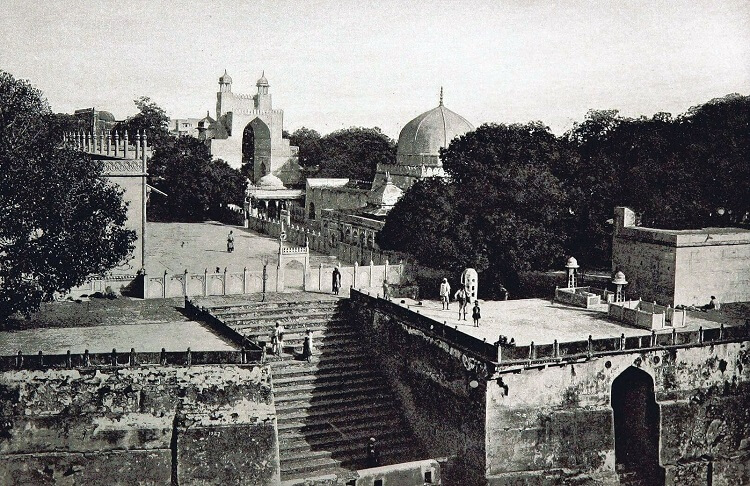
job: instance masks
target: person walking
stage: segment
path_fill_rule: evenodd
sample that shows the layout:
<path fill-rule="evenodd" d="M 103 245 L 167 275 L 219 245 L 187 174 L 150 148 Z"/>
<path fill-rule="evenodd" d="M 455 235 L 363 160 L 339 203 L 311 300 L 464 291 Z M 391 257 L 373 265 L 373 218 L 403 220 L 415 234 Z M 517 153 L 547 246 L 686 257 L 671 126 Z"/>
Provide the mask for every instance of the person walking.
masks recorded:
<path fill-rule="evenodd" d="M 474 327 L 479 327 L 479 323 L 481 316 L 481 312 L 478 299 L 477 301 L 476 299 L 473 309 L 472 314 L 474 325 Z"/>
<path fill-rule="evenodd" d="M 450 286 L 446 278 L 443 278 L 442 282 L 441 282 L 439 291 L 443 310 L 449 309 L 450 293 Z"/>
<path fill-rule="evenodd" d="M 232 253 L 234 250 L 234 239 L 233 232 L 231 229 L 230 231 L 227 238 L 227 249 L 228 253 Z"/>
<path fill-rule="evenodd" d="M 340 288 L 341 284 L 341 274 L 339 269 L 337 265 L 333 270 L 332 275 L 332 290 L 333 294 L 338 295 L 339 293 Z"/>
<path fill-rule="evenodd" d="M 456 293 L 454 297 L 457 301 L 459 306 L 458 313 L 458 319 L 461 320 L 462 313 L 463 311 L 463 320 L 467 320 L 466 319 L 467 297 L 465 289 L 461 286 Z"/>
<path fill-rule="evenodd" d="M 303 345 L 303 357 L 308 363 L 311 362 L 313 351 L 312 334 L 312 330 L 307 329 Z"/>

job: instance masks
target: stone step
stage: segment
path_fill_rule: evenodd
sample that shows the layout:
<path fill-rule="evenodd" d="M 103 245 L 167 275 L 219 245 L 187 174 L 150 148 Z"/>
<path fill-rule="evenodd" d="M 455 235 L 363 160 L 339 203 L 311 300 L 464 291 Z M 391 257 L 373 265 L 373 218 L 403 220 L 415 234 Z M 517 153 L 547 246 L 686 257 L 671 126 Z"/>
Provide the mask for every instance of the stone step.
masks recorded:
<path fill-rule="evenodd" d="M 337 374 L 329 374 L 318 376 L 313 375 L 289 376 L 273 379 L 273 386 L 275 395 L 283 394 L 285 388 L 305 384 L 314 384 L 321 387 L 339 384 L 343 385 L 352 384 L 352 380 L 357 380 L 374 377 L 380 378 L 376 371 L 371 369 L 358 369 L 343 371 Z"/>
<path fill-rule="evenodd" d="M 302 309 L 311 307 L 316 305 L 338 307 L 342 305 L 344 298 L 329 297 L 331 298 L 287 301 L 268 301 L 264 302 L 258 301 L 251 301 L 239 302 L 228 304 L 218 304 L 205 306 L 206 309 L 211 311 L 215 315 L 220 312 L 225 312 L 234 310 L 251 309 L 275 309 L 298 308 Z"/>
<path fill-rule="evenodd" d="M 284 468 L 290 467 L 299 462 L 306 462 L 313 459 L 328 457 L 345 462 L 350 461 L 355 462 L 360 455 L 366 457 L 366 448 L 369 434 L 330 444 L 320 448 L 314 448 L 307 444 L 302 445 L 289 449 L 285 448 L 280 454 L 280 461 Z M 387 434 L 377 441 L 377 446 L 381 453 L 401 449 L 408 449 L 411 445 L 408 437 L 402 433 Z"/>
<path fill-rule="evenodd" d="M 294 394 L 278 398 L 289 398 L 278 401 L 276 408 L 279 414 L 295 410 L 305 410 L 310 414 L 333 409 L 338 406 L 348 406 L 359 403 L 385 403 L 393 400 L 393 395 L 390 389 L 375 382 L 364 384 L 357 388 L 365 388 L 356 393 L 350 392 L 348 388 L 331 388 L 324 394 L 319 391 L 311 392 L 305 390 L 295 395 Z"/>
<path fill-rule="evenodd" d="M 345 338 L 359 342 L 360 332 L 349 327 L 342 327 L 334 329 L 320 330 L 301 327 L 293 330 L 285 329 L 284 336 L 284 342 L 290 341 L 303 341 L 306 335 L 307 329 L 312 330 L 313 343 L 323 343 L 337 339 L 341 339 Z M 270 342 L 272 337 L 272 333 L 266 330 L 261 330 L 254 332 L 247 332 L 247 329 L 235 329 L 243 336 L 257 342 Z"/>
<path fill-rule="evenodd" d="M 322 433 L 334 430 L 334 427 L 343 430 L 350 427 L 357 427 L 363 424 L 368 425 L 371 421 L 373 424 L 382 423 L 401 423 L 401 417 L 394 413 L 393 407 L 382 407 L 369 410 L 367 414 L 363 415 L 351 414 L 338 417 L 327 416 L 311 417 L 307 417 L 300 420 L 289 417 L 278 419 L 278 427 L 279 435 L 288 434 L 307 434 Z"/>
<path fill-rule="evenodd" d="M 356 384 L 345 389 L 335 388 L 321 390 L 315 385 L 300 386 L 275 397 L 275 401 L 278 407 L 282 404 L 301 402 L 306 402 L 308 406 L 323 400 L 332 400 L 336 399 L 344 401 L 348 398 L 368 396 L 369 397 L 392 398 L 393 395 L 389 387 L 381 380 L 381 382 Z"/>
<path fill-rule="evenodd" d="M 347 363 L 365 358 L 368 355 L 360 349 L 353 348 L 349 350 L 340 350 L 335 353 L 317 353 L 312 356 L 312 365 L 335 365 L 338 363 Z M 298 356 L 293 354 L 287 350 L 285 345 L 285 353 L 279 356 L 267 353 L 267 361 L 271 366 L 272 371 L 289 366 L 290 367 L 309 364 Z M 290 346 L 289 350 L 293 349 Z"/>
<path fill-rule="evenodd" d="M 351 355 L 348 359 L 330 360 L 326 361 L 314 360 L 310 363 L 303 361 L 285 361 L 285 366 L 280 366 L 272 367 L 272 378 L 277 378 L 306 375 L 322 376 L 326 375 L 335 374 L 345 370 L 364 369 L 370 369 L 372 364 L 369 360 L 369 356 L 363 354 L 359 355 Z"/>
<path fill-rule="evenodd" d="M 219 315 L 218 318 L 225 322 L 230 324 L 237 323 L 252 323 L 256 322 L 261 323 L 273 323 L 277 321 L 284 323 L 295 322 L 302 320 L 309 320 L 338 319 L 342 318 L 343 313 L 333 310 L 325 310 L 307 309 L 309 310 L 283 313 L 271 313 L 257 314 L 257 313 L 237 315 Z"/>
<path fill-rule="evenodd" d="M 368 399 L 362 401 L 353 400 L 344 405 L 339 402 L 335 403 L 336 409 L 325 408 L 321 405 L 317 405 L 304 410 L 291 408 L 288 410 L 279 410 L 277 407 L 277 422 L 280 426 L 288 422 L 312 422 L 337 421 L 340 417 L 352 415 L 356 416 L 360 415 L 365 416 L 376 410 L 389 410 L 393 413 L 399 413 L 398 409 L 394 409 L 393 402 L 375 402 Z"/>
<path fill-rule="evenodd" d="M 366 448 L 362 446 L 361 450 L 353 451 L 341 460 L 335 459 L 329 457 L 303 458 L 292 460 L 281 460 L 281 479 L 285 480 L 297 478 L 310 477 L 312 472 L 318 477 L 318 473 L 321 469 L 336 467 L 346 470 L 354 470 L 366 468 Z M 381 449 L 380 455 L 381 465 L 395 464 L 409 461 L 416 455 L 413 451 L 410 444 L 402 444 L 389 450 Z"/>
<path fill-rule="evenodd" d="M 320 319 L 287 323 L 284 324 L 285 332 L 311 329 L 315 331 L 334 331 L 340 329 L 352 329 L 353 327 L 345 318 L 333 318 L 331 319 Z M 230 322 L 226 324 L 233 329 L 239 331 L 243 331 L 262 333 L 271 335 L 276 324 L 273 322 L 257 322 L 245 324 L 238 324 Z"/>
<path fill-rule="evenodd" d="M 371 427 L 367 429 L 361 429 L 349 434 L 342 435 L 337 433 L 333 433 L 326 435 L 320 435 L 310 438 L 306 436 L 286 439 L 279 439 L 280 447 L 283 451 L 280 456 L 282 461 L 304 454 L 306 455 L 313 454 L 319 451 L 328 452 L 338 452 L 350 449 L 354 446 L 366 447 L 370 437 L 377 437 L 378 445 L 385 449 L 396 443 L 409 441 L 408 431 L 401 429 L 397 429 L 385 432 Z"/>
<path fill-rule="evenodd" d="M 382 433 L 383 430 L 399 430 L 403 428 L 402 419 L 389 411 L 385 411 L 380 415 L 370 415 L 359 417 L 348 417 L 348 420 L 333 423 L 329 421 L 304 423 L 300 421 L 296 426 L 294 422 L 287 423 L 285 428 L 280 428 L 278 432 L 279 440 L 294 440 L 303 438 L 309 441 L 324 440 L 328 437 L 345 437 L 365 431 L 374 430 Z"/>

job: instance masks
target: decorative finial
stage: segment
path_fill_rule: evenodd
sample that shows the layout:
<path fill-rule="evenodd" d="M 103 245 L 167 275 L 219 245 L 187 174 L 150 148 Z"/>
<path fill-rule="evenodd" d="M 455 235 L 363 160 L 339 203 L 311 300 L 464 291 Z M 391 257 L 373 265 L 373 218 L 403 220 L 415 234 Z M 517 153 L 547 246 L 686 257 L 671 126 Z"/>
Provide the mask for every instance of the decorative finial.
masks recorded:
<path fill-rule="evenodd" d="M 264 70 L 262 70 L 262 77 L 265 77 Z"/>
<path fill-rule="evenodd" d="M 440 90 L 440 94 L 439 105 L 442 106 L 443 106 L 443 87 L 441 86 Z"/>

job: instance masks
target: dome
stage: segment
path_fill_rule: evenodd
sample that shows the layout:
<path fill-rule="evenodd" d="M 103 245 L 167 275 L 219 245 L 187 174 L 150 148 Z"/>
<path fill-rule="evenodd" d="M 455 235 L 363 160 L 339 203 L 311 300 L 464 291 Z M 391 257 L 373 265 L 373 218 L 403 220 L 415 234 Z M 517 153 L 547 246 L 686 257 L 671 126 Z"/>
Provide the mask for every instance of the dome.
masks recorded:
<path fill-rule="evenodd" d="M 226 70 L 225 70 L 223 75 L 219 78 L 219 83 L 224 84 L 230 84 L 232 83 L 232 79 L 231 76 L 229 76 Z"/>
<path fill-rule="evenodd" d="M 442 101 L 439 106 L 420 115 L 407 123 L 401 131 L 398 140 L 397 158 L 398 162 L 404 165 L 440 165 L 439 156 L 439 149 L 445 147 L 456 137 L 474 130 L 473 126 L 463 117 L 444 107 Z"/>
<path fill-rule="evenodd" d="M 618 285 L 624 285 L 628 283 L 624 274 L 622 271 L 618 271 L 617 273 L 616 271 L 614 278 L 612 279 L 612 283 Z"/>
<path fill-rule="evenodd" d="M 567 261 L 565 267 L 571 269 L 579 268 L 579 266 L 576 259 L 575 258 L 571 256 Z"/>
<path fill-rule="evenodd" d="M 386 182 L 379 187 L 371 191 L 368 197 L 368 203 L 374 206 L 379 206 L 392 207 L 400 199 L 404 192 L 404 191 L 392 183 L 389 173 L 386 177 Z"/>
<path fill-rule="evenodd" d="M 99 111 L 97 114 L 99 120 L 101 121 L 112 122 L 116 122 L 115 118 L 111 112 L 105 111 Z"/>
<path fill-rule="evenodd" d="M 284 187 L 283 183 L 281 179 L 274 175 L 269 173 L 265 175 L 259 179 L 257 185 L 264 189 L 283 189 Z"/>
<path fill-rule="evenodd" d="M 257 87 L 262 87 L 260 86 L 268 87 L 269 85 L 269 83 L 267 79 L 264 74 L 264 70 L 261 77 L 262 78 L 259 78 L 256 84 Z"/>

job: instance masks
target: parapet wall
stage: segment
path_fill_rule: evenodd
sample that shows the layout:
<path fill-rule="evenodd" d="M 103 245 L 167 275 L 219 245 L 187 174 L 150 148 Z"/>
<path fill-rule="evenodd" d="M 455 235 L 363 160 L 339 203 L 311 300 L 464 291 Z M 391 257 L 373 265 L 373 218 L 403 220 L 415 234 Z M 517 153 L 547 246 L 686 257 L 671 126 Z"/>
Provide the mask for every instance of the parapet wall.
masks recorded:
<path fill-rule="evenodd" d="M 279 463 L 275 416 L 268 369 L 261 365 L 225 366 L 143 366 L 112 368 L 17 370 L 0 372 L 0 484 L 63 484 L 153 485 L 176 484 L 278 484 Z"/>

